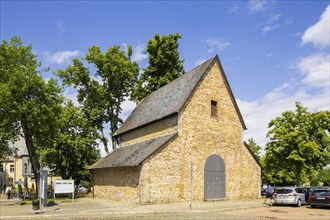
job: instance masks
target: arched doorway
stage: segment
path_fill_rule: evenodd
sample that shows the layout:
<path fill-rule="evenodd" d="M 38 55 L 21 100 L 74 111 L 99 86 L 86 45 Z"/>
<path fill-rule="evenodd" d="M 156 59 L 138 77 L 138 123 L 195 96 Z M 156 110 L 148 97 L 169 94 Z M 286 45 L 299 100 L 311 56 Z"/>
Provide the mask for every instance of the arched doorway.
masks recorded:
<path fill-rule="evenodd" d="M 226 183 L 225 166 L 224 161 L 219 155 L 213 154 L 207 158 L 204 168 L 204 198 L 205 200 L 210 199 L 214 199 L 225 198 L 226 196 Z"/>

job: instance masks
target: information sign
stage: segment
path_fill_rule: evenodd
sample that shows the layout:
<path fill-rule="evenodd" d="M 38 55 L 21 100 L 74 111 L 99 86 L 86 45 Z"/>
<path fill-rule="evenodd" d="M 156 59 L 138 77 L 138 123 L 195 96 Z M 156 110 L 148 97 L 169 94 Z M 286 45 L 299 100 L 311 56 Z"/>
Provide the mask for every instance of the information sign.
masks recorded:
<path fill-rule="evenodd" d="M 55 194 L 64 193 L 74 193 L 74 180 L 56 180 L 55 183 L 55 188 L 54 186 Z"/>

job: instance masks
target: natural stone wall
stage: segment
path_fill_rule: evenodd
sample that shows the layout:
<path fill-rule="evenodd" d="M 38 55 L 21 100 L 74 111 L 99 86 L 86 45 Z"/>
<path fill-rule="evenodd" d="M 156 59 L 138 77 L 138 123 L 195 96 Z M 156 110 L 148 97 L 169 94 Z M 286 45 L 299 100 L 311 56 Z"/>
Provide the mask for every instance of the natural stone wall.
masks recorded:
<path fill-rule="evenodd" d="M 224 160 L 226 168 L 226 196 L 228 199 L 249 198 L 258 198 L 260 186 L 260 168 L 252 156 L 243 143 L 243 131 L 242 126 L 227 89 L 218 67 L 215 64 L 200 85 L 184 109 L 179 119 L 178 128 L 179 134 L 177 138 L 166 146 L 160 149 L 149 158 L 144 164 L 141 173 L 141 189 L 147 187 L 140 195 L 140 202 L 159 203 L 189 200 L 190 196 L 190 172 L 192 163 L 193 176 L 192 187 L 193 200 L 204 201 L 204 167 L 206 159 L 213 154 L 219 154 Z M 217 101 L 218 105 L 218 117 L 211 117 L 211 100 Z"/>
<path fill-rule="evenodd" d="M 243 129 L 223 78 L 217 63 L 215 63 L 198 88 L 188 103 L 180 116 L 178 125 L 179 131 L 179 137 L 177 141 L 182 143 L 185 146 L 186 164 L 191 160 L 193 164 L 193 198 L 197 200 L 204 200 L 204 167 L 206 159 L 213 154 L 218 154 L 224 160 L 226 169 L 226 197 L 230 199 L 247 198 L 256 198 L 259 196 L 260 184 L 260 168 L 255 161 L 253 157 L 243 144 Z M 218 113 L 218 117 L 211 117 L 211 100 L 217 101 Z M 189 199 L 189 189 L 185 193 L 185 198 Z M 184 178 L 186 183 L 190 177 L 186 174 Z M 187 168 L 185 173 L 189 173 Z"/>
<path fill-rule="evenodd" d="M 182 161 L 182 158 L 184 158 L 183 152 L 183 148 L 175 139 L 171 142 L 159 149 L 152 155 L 143 163 L 142 173 L 140 181 L 141 185 L 140 203 L 166 203 L 176 201 L 181 201 L 185 200 L 184 195 L 184 189 L 185 185 L 182 181 L 183 174 L 185 165 Z"/>
<path fill-rule="evenodd" d="M 153 138 L 162 135 L 168 134 L 173 132 L 173 130 L 176 130 L 177 120 L 177 115 L 173 115 L 156 122 L 150 124 L 140 128 L 121 135 L 120 136 L 119 138 L 121 143 L 120 142 L 120 147 L 122 147 Z"/>
<path fill-rule="evenodd" d="M 204 166 L 208 157 L 213 154 L 217 154 L 224 160 L 226 171 L 226 199 L 258 198 L 260 193 L 260 168 L 249 151 L 243 143 L 243 128 L 225 82 L 219 66 L 216 62 L 192 95 L 180 114 L 154 123 L 129 133 L 122 135 L 120 147 L 124 147 L 130 144 L 146 140 L 158 136 L 164 135 L 174 130 L 178 130 L 178 136 L 155 152 L 137 168 L 123 168 L 95 170 L 95 193 L 98 197 L 115 200 L 131 200 L 141 203 L 164 203 L 178 201 L 186 201 L 190 199 L 190 177 L 192 164 L 192 197 L 194 201 L 204 201 Z M 211 100 L 216 101 L 218 109 L 218 117 L 211 117 Z"/>
<path fill-rule="evenodd" d="M 94 181 L 94 194 L 96 198 L 108 199 L 118 201 L 133 201 L 138 202 L 139 182 L 141 166 L 136 167 L 128 167 L 112 168 L 96 169 L 93 171 Z"/>

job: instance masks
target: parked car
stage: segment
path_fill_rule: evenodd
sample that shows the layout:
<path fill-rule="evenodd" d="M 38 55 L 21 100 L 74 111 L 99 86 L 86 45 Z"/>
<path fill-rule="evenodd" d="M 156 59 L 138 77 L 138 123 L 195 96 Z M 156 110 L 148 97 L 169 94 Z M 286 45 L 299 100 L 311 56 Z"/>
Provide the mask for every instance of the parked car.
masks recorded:
<path fill-rule="evenodd" d="M 261 196 L 266 196 L 266 192 L 267 192 L 265 188 L 262 187 L 261 190 Z"/>
<path fill-rule="evenodd" d="M 298 207 L 299 207 L 303 204 L 308 204 L 308 196 L 309 196 L 308 192 L 304 189 L 300 187 L 281 187 L 277 188 L 273 196 L 274 198 L 274 204 L 279 205 L 295 205 Z"/>
<path fill-rule="evenodd" d="M 311 208 L 314 208 L 318 206 L 326 207 L 330 207 L 330 188 L 319 188 L 314 190 L 309 197 L 309 203 L 311 206 Z"/>
<path fill-rule="evenodd" d="M 317 186 L 305 186 L 307 187 L 302 187 L 310 194 L 315 190 L 321 188 Z"/>
<path fill-rule="evenodd" d="M 89 192 L 89 188 L 87 188 L 82 186 L 78 186 L 76 189 L 76 194 L 87 194 Z"/>

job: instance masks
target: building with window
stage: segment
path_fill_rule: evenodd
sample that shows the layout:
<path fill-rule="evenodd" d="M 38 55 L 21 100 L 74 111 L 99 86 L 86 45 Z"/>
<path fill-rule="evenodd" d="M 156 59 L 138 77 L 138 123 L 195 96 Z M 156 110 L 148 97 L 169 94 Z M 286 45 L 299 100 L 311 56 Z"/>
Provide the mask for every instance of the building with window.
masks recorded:
<path fill-rule="evenodd" d="M 25 139 L 21 138 L 14 143 L 10 145 L 10 149 L 12 149 L 12 154 L 3 160 L 0 161 L 0 183 L 1 187 L 8 186 L 15 186 L 17 181 L 27 182 L 29 189 L 33 186 L 36 187 L 34 175 L 25 143 Z M 50 171 L 49 174 L 48 183 L 57 179 L 62 179 L 58 176 L 54 176 Z"/>
<path fill-rule="evenodd" d="M 161 203 L 192 200 L 197 201 L 225 199 L 233 199 L 256 198 L 260 197 L 261 167 L 251 151 L 243 141 L 243 132 L 246 127 L 219 59 L 217 56 L 207 61 L 154 92 L 143 99 L 114 135 L 119 148 L 89 167 L 93 172 L 93 191 L 95 197 L 123 201 L 129 200 L 139 203 Z"/>

